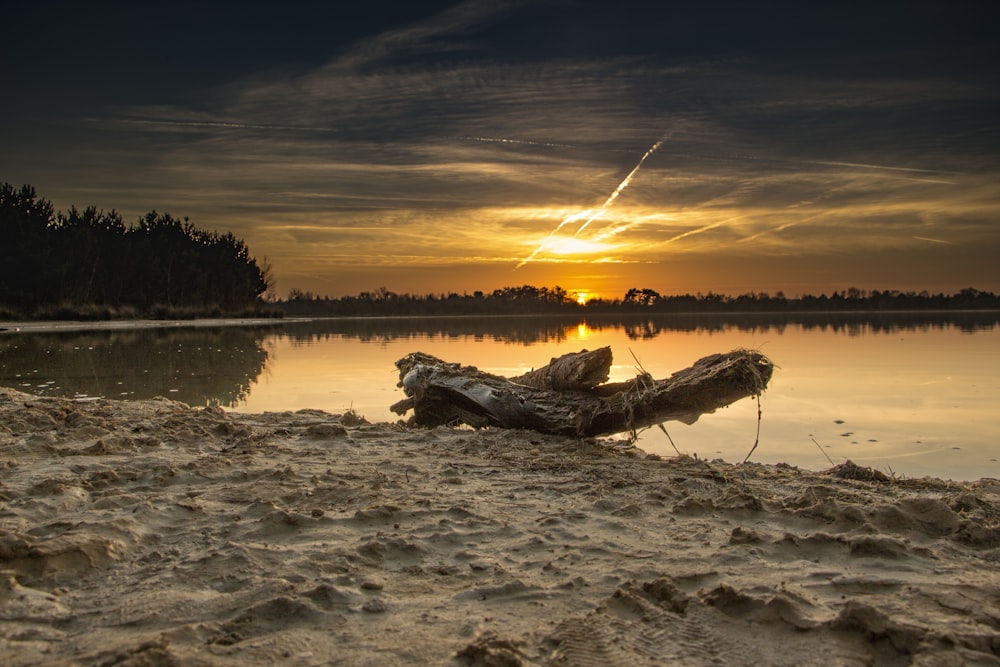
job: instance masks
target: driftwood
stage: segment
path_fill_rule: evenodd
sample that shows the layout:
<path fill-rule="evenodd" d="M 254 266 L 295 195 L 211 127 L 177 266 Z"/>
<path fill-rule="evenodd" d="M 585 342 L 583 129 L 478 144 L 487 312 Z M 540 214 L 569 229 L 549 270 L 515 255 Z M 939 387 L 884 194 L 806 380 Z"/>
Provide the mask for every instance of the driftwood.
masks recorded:
<path fill-rule="evenodd" d="M 740 350 L 707 356 L 666 379 L 657 380 L 645 373 L 627 382 L 603 383 L 610 376 L 611 348 L 570 354 L 555 359 L 547 366 L 516 378 L 505 378 L 480 371 L 474 367 L 445 362 L 425 353 L 412 353 L 396 362 L 402 387 L 407 398 L 390 407 L 400 416 L 413 409 L 412 424 L 426 426 L 467 424 L 476 427 L 526 428 L 545 433 L 589 437 L 632 431 L 672 420 L 693 423 L 698 417 L 746 397 L 761 394 L 773 373 L 773 363 L 758 351 Z"/>
<path fill-rule="evenodd" d="M 509 380 L 514 383 L 539 389 L 566 390 L 587 390 L 607 381 L 609 377 L 612 357 L 611 347 L 604 347 L 593 351 L 584 350 L 578 353 L 571 353 L 552 359 L 548 365 Z"/>

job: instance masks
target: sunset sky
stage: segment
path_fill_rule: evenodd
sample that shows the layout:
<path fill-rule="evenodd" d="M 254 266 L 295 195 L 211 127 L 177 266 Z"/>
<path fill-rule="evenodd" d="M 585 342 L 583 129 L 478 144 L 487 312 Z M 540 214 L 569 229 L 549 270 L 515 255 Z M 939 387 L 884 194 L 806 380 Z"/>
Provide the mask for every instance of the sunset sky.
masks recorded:
<path fill-rule="evenodd" d="M 32 185 L 59 210 L 89 206 L 120 211 L 129 223 L 150 209 L 188 217 L 199 228 L 233 232 L 271 263 L 279 297 L 294 288 L 337 297 L 377 289 L 423 294 L 531 284 L 618 298 L 631 286 L 665 293 L 784 291 L 789 296 L 857 288 L 953 292 L 968 286 L 1000 293 L 1000 51 L 994 2 L 831 3 L 524 1 L 304 3 L 169 3 L 4 2 L 1 48 L 5 91 L 0 109 L 0 181 Z"/>

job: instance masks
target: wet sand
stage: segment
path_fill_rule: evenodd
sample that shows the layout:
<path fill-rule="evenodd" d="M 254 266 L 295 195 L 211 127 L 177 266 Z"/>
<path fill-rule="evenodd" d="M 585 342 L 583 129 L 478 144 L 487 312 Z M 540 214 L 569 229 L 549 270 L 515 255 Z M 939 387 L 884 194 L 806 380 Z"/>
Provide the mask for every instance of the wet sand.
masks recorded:
<path fill-rule="evenodd" d="M 0 388 L 0 662 L 9 665 L 393 665 L 397 664 L 480 665 L 1000 665 L 1000 480 L 986 479 L 972 483 L 883 479 L 846 464 L 821 474 L 788 467 L 649 457 L 639 450 L 522 431 L 418 430 L 310 410 L 250 415 L 190 407 L 164 399 L 132 402 L 39 398 Z"/>

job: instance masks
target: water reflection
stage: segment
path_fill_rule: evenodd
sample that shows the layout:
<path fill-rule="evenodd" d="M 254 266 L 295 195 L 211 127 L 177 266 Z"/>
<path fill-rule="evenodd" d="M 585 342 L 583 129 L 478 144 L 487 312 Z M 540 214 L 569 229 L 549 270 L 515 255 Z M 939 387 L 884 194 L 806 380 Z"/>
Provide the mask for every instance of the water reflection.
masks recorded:
<path fill-rule="evenodd" d="M 650 339 L 671 331 L 719 332 L 731 329 L 749 333 L 782 333 L 789 329 L 843 333 L 851 336 L 951 329 L 967 332 L 986 331 L 1000 325 L 1000 312 L 965 311 L 952 313 L 928 312 L 879 313 L 785 313 L 694 315 L 665 315 L 647 318 L 637 317 L 612 319 L 609 325 L 622 327 L 630 339 Z"/>
<path fill-rule="evenodd" d="M 421 339 L 463 339 L 480 340 L 491 339 L 527 345 L 542 343 L 557 343 L 567 339 L 567 329 L 576 327 L 580 319 L 575 317 L 507 316 L 502 317 L 481 316 L 477 317 L 410 317 L 322 319 L 302 322 L 288 322 L 282 332 L 297 343 L 309 343 L 336 338 L 353 338 L 365 343 L 385 343 Z"/>
<path fill-rule="evenodd" d="M 247 398 L 253 385 L 265 369 L 269 354 L 262 343 L 267 329 L 218 327 L 39 333 L 0 336 L 0 384 L 36 395 L 141 399 L 165 396 L 195 406 L 217 401 L 225 406 L 236 406 Z"/>
<path fill-rule="evenodd" d="M 845 459 L 911 476 L 931 475 L 959 479 L 1000 476 L 996 408 L 1000 394 L 1000 313 L 963 313 L 734 315 L 587 318 L 555 317 L 339 319 L 291 322 L 263 328 L 242 327 L 0 334 L 0 383 L 32 394 L 142 399 L 162 395 L 197 406 L 216 401 L 237 411 L 258 412 L 315 408 L 337 413 L 351 408 L 371 421 L 395 421 L 388 407 L 402 398 L 394 361 L 417 350 L 503 376 L 519 375 L 563 353 L 610 345 L 613 351 L 612 382 L 633 378 L 638 364 L 656 377 L 665 377 L 706 355 L 742 347 L 761 349 L 778 367 L 763 400 L 761 443 L 752 460 L 820 469 L 830 466 L 823 451 L 839 462 Z M 700 419 L 694 426 L 668 423 L 670 436 L 685 453 L 738 462 L 750 451 L 757 429 L 757 402 L 745 400 Z M 672 456 L 672 446 L 658 429 L 640 434 L 639 446 L 650 452 Z"/>
<path fill-rule="evenodd" d="M 790 328 L 806 331 L 831 331 L 852 336 L 917 331 L 955 329 L 965 332 L 987 331 L 1000 325 L 1000 311 L 963 311 L 957 312 L 854 313 L 669 314 L 646 316 L 639 315 L 578 317 L 574 316 L 519 316 L 343 318 L 285 323 L 282 332 L 296 342 L 309 343 L 340 337 L 354 338 L 367 343 L 385 343 L 426 338 L 483 340 L 488 339 L 527 345 L 567 341 L 582 326 L 593 332 L 621 329 L 630 340 L 652 339 L 670 332 L 712 333 L 733 330 L 745 333 L 781 333 Z"/>
<path fill-rule="evenodd" d="M 589 317 L 555 316 L 347 318 L 294 321 L 267 327 L 206 327 L 10 334 L 0 335 L 0 384 L 33 394 L 143 399 L 162 395 L 195 405 L 217 402 L 234 408 L 246 402 L 265 369 L 275 345 L 307 346 L 337 341 L 354 341 L 367 346 L 395 347 L 412 342 L 399 356 L 429 344 L 493 342 L 518 346 L 543 346 L 562 353 L 564 343 L 592 347 L 609 337 L 648 342 L 673 334 L 713 335 L 731 332 L 756 337 L 783 334 L 787 331 L 829 333 L 851 337 L 905 332 L 956 331 L 966 333 L 985 332 L 1000 327 L 1000 312 L 913 313 L 815 313 L 793 314 L 614 316 Z M 508 371 L 525 370 L 548 359 L 545 352 L 517 364 L 485 358 L 466 359 L 461 349 L 450 346 L 440 355 L 447 359 Z M 356 370 L 341 350 L 339 364 Z M 389 373 L 394 359 L 385 358 Z"/>

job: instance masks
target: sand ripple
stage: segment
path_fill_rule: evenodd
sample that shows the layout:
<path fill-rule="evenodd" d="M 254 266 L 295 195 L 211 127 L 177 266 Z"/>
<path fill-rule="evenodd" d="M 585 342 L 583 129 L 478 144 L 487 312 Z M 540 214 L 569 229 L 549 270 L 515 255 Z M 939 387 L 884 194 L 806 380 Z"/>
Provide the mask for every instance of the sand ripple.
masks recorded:
<path fill-rule="evenodd" d="M 736 466 L 690 459 L 660 460 L 593 442 L 507 431 L 412 430 L 314 411 L 240 415 L 163 400 L 132 402 L 47 400 L 0 389 L 0 656 L 6 665 L 470 664 L 475 665 L 1000 665 L 1000 481 L 955 484 L 936 480 L 892 480 L 849 467 L 818 474 L 783 466 Z"/>

